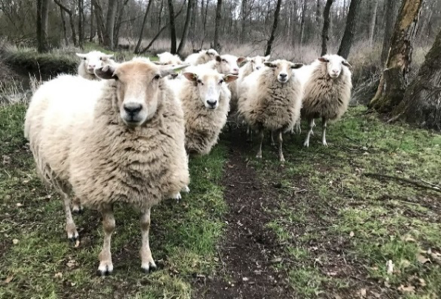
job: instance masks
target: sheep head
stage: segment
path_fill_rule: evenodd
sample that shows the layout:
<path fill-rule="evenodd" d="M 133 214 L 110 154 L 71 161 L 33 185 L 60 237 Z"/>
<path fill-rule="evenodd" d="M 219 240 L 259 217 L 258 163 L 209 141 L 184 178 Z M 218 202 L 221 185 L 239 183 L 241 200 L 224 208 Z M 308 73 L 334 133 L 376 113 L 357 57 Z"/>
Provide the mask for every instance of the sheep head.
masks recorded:
<path fill-rule="evenodd" d="M 116 90 L 116 101 L 115 105 L 123 122 L 130 127 L 141 126 L 155 115 L 160 101 L 160 86 L 162 79 L 171 74 L 178 69 L 187 67 L 187 65 L 176 67 L 163 67 L 155 65 L 147 59 L 143 58 L 134 58 L 133 60 L 117 65 L 109 65 L 95 70 L 95 74 L 102 79 L 115 80 Z"/>
<path fill-rule="evenodd" d="M 257 56 L 249 58 L 248 59 L 248 60 L 251 64 L 253 71 L 256 71 L 261 69 L 262 68 L 263 68 L 265 62 L 268 62 L 270 58 L 270 55 L 268 55 L 264 57 L 260 56 Z"/>
<path fill-rule="evenodd" d="M 293 74 L 293 70 L 299 68 L 303 66 L 303 64 L 299 63 L 293 63 L 289 61 L 285 60 L 274 60 L 276 61 L 269 62 L 265 62 L 264 65 L 272 69 L 273 72 L 277 79 L 280 83 L 286 83 L 289 81 Z"/>
<path fill-rule="evenodd" d="M 221 94 L 225 88 L 225 84 L 232 82 L 238 78 L 238 76 L 229 74 L 227 75 L 223 75 L 214 70 L 206 69 L 208 68 L 200 69 L 194 68 L 191 70 L 183 73 L 184 77 L 188 80 L 194 83 L 194 85 L 197 89 L 198 97 L 202 102 L 206 108 L 215 110 L 218 107 L 221 100 Z"/>
<path fill-rule="evenodd" d="M 76 55 L 84 60 L 84 64 L 86 68 L 86 71 L 90 74 L 94 74 L 94 69 L 97 68 L 103 67 L 105 63 L 109 61 L 113 56 L 113 54 L 106 54 L 99 51 L 92 51 L 86 54 L 76 53 Z"/>
<path fill-rule="evenodd" d="M 343 66 L 350 68 L 351 66 L 344 58 L 338 55 L 324 55 L 326 56 L 319 57 L 318 60 L 319 61 L 325 64 L 326 64 L 326 68 L 329 76 L 330 78 L 335 79 L 339 77 L 342 72 Z"/>
<path fill-rule="evenodd" d="M 159 63 L 155 62 L 157 64 L 165 65 L 169 65 L 173 67 L 184 64 L 183 63 L 183 62 L 178 55 L 174 55 L 168 52 L 164 52 L 164 53 L 157 54 L 157 55 L 159 59 Z"/>
<path fill-rule="evenodd" d="M 240 64 L 247 59 L 244 57 L 238 57 L 231 55 L 218 55 L 215 57 L 216 63 L 216 70 L 220 73 L 225 74 L 229 74 L 238 75 L 239 73 L 239 64 Z"/>

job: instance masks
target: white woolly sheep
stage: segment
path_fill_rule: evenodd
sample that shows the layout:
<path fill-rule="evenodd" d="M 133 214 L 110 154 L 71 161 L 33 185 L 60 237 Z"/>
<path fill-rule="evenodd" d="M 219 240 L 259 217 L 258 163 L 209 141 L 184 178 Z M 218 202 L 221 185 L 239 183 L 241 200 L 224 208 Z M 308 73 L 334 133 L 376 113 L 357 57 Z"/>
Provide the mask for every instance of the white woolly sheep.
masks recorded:
<path fill-rule="evenodd" d="M 114 66 L 107 66 L 94 71 L 103 81 L 90 81 L 77 76 L 63 75 L 42 85 L 34 95 L 26 115 L 25 134 L 29 139 L 31 149 L 35 159 L 38 171 L 46 181 L 55 187 L 62 195 L 67 222 L 66 229 L 70 239 L 78 239 L 78 233 L 72 218 L 69 206 L 70 202 L 68 194 L 72 191 L 80 199 L 82 204 L 98 209 L 102 214 L 104 233 L 103 249 L 99 255 L 100 264 L 98 270 L 101 275 L 112 273 L 113 267 L 110 248 L 112 234 L 115 228 L 115 222 L 112 209 L 113 203 L 122 202 L 129 203 L 141 209 L 142 213 L 141 219 L 142 245 L 140 252 L 143 270 L 148 271 L 156 267 L 149 245 L 150 209 L 163 199 L 179 193 L 189 182 L 189 174 L 185 146 L 184 118 L 181 105 L 174 93 L 163 78 L 173 72 L 173 68 L 158 67 L 146 59 L 136 58 L 131 61 Z"/>
<path fill-rule="evenodd" d="M 239 75 L 239 65 L 246 59 L 243 57 L 237 57 L 233 55 L 226 54 L 222 55 L 217 55 L 214 60 L 208 62 L 202 65 L 215 70 L 221 74 L 226 74 Z"/>
<path fill-rule="evenodd" d="M 283 142 L 282 133 L 289 130 L 293 127 L 300 115 L 302 91 L 301 83 L 293 71 L 293 69 L 300 68 L 302 64 L 293 63 L 285 60 L 276 60 L 272 62 L 265 62 L 265 68 L 255 72 L 246 77 L 239 102 L 239 112 L 250 126 L 255 129 L 260 133 L 260 144 L 256 158 L 262 158 L 262 145 L 264 137 L 264 128 L 275 132 L 278 138 L 279 146 L 279 161 L 285 162 L 282 147 Z"/>
<path fill-rule="evenodd" d="M 172 67 L 180 65 L 184 64 L 183 63 L 183 62 L 178 55 L 174 55 L 168 52 L 164 52 L 164 53 L 157 54 L 157 55 L 159 59 L 159 63 L 165 65 L 171 65 Z"/>
<path fill-rule="evenodd" d="M 177 92 L 181 101 L 184 112 L 185 124 L 185 146 L 189 154 L 208 154 L 212 148 L 217 142 L 220 131 L 225 125 L 229 107 L 230 93 L 227 84 L 237 79 L 237 75 L 222 75 L 215 71 L 203 66 L 197 66 L 185 70 L 183 74 L 186 79 L 181 79 L 181 85 L 176 88 Z"/>
<path fill-rule="evenodd" d="M 327 146 L 326 135 L 326 130 L 328 122 L 338 120 L 347 110 L 351 95 L 352 84 L 351 77 L 350 65 L 343 57 L 336 55 L 326 55 L 319 58 L 310 65 L 298 71 L 304 82 L 304 88 L 303 105 L 301 113 L 302 117 L 306 119 L 309 125 L 309 130 L 303 146 L 309 147 L 310 136 L 313 134 L 314 118 L 322 118 L 322 144 Z"/>
<path fill-rule="evenodd" d="M 93 80 L 100 80 L 94 73 L 94 69 L 102 67 L 106 65 L 112 64 L 116 63 L 111 59 L 113 56 L 113 54 L 106 54 L 99 51 L 92 51 L 86 54 L 76 53 L 76 55 L 82 59 L 78 67 L 78 75 L 86 79 Z"/>
<path fill-rule="evenodd" d="M 213 49 L 210 49 L 206 50 L 202 50 L 197 53 L 192 54 L 187 57 L 184 62 L 187 64 L 194 66 L 201 64 L 204 64 L 214 59 L 215 59 L 215 57 L 219 55 L 217 51 Z"/>

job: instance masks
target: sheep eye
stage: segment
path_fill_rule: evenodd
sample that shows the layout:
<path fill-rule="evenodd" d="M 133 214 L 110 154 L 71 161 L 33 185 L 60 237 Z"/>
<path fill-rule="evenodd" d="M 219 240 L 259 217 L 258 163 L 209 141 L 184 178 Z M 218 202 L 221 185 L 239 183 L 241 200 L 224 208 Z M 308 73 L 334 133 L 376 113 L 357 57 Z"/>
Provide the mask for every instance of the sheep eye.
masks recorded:
<path fill-rule="evenodd" d="M 103 60 L 102 57 L 98 58 L 102 61 Z"/>
<path fill-rule="evenodd" d="M 224 81 L 222 78 L 219 82 L 219 84 L 222 84 Z"/>
<path fill-rule="evenodd" d="M 253 60 L 251 60 L 251 63 L 255 63 L 255 61 Z"/>
<path fill-rule="evenodd" d="M 154 76 L 154 80 L 158 80 L 162 77 L 158 74 L 157 74 Z"/>
<path fill-rule="evenodd" d="M 199 78 L 197 81 L 198 84 L 203 84 L 201 80 Z"/>
<path fill-rule="evenodd" d="M 222 59 L 222 62 L 228 62 L 224 59 Z"/>
<path fill-rule="evenodd" d="M 86 60 L 86 57 L 84 57 L 83 60 Z"/>

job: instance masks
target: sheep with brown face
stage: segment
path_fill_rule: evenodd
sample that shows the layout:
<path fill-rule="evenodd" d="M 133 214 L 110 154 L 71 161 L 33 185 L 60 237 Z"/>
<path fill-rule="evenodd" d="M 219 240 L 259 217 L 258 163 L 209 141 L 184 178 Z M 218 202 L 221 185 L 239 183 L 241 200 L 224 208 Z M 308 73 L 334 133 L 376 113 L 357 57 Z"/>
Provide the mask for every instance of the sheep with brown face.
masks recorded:
<path fill-rule="evenodd" d="M 278 138 L 279 146 L 279 159 L 281 162 L 285 161 L 282 149 L 283 140 L 282 133 L 292 129 L 300 115 L 302 92 L 302 87 L 300 81 L 292 70 L 299 68 L 303 65 L 283 60 L 276 60 L 271 62 L 265 62 L 266 67 L 247 76 L 243 83 L 239 104 L 238 111 L 249 125 L 260 133 L 260 144 L 256 158 L 262 158 L 262 146 L 265 129 L 275 133 Z"/>
<path fill-rule="evenodd" d="M 105 81 L 90 81 L 77 76 L 64 75 L 44 84 L 37 90 L 32 99 L 26 115 L 25 132 L 35 159 L 38 171 L 46 182 L 50 183 L 62 195 L 66 217 L 66 228 L 69 239 L 78 239 L 78 232 L 71 216 L 69 195 L 71 192 L 80 199 L 82 204 L 99 210 L 102 215 L 104 231 L 104 244 L 99 256 L 100 264 L 98 270 L 100 274 L 110 274 L 113 269 L 110 247 L 112 234 L 115 228 L 115 220 L 113 214 L 113 203 L 122 202 L 133 205 L 141 210 L 141 267 L 145 272 L 156 267 L 149 245 L 150 208 L 165 198 L 176 196 L 189 184 L 188 164 L 184 144 L 185 138 L 183 113 L 181 105 L 164 77 L 172 73 L 174 69 L 156 66 L 146 59 L 136 58 L 116 66 L 110 66 L 94 70 L 96 74 Z"/>

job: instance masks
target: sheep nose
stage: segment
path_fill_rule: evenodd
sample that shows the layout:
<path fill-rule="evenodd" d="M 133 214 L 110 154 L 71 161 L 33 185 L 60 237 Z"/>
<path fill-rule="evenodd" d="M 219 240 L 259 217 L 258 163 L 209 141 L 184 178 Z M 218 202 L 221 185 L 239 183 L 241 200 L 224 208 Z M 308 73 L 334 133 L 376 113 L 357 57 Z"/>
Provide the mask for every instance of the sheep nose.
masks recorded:
<path fill-rule="evenodd" d="M 258 66 L 257 65 L 256 70 L 260 70 L 260 68 L 262 67 Z"/>
<path fill-rule="evenodd" d="M 285 79 L 287 76 L 287 74 L 283 73 L 280 74 L 281 79 Z"/>
<path fill-rule="evenodd" d="M 207 100 L 208 105 L 212 107 L 213 107 L 217 104 L 217 100 Z"/>
<path fill-rule="evenodd" d="M 129 114 L 133 116 L 134 115 L 141 111 L 142 107 L 142 105 L 137 103 L 126 103 L 128 104 L 124 104 L 124 110 Z"/>
<path fill-rule="evenodd" d="M 95 68 L 95 65 L 89 65 L 89 68 Z"/>
<path fill-rule="evenodd" d="M 233 71 L 233 73 L 238 73 L 239 71 L 239 69 L 238 68 L 234 68 Z"/>

